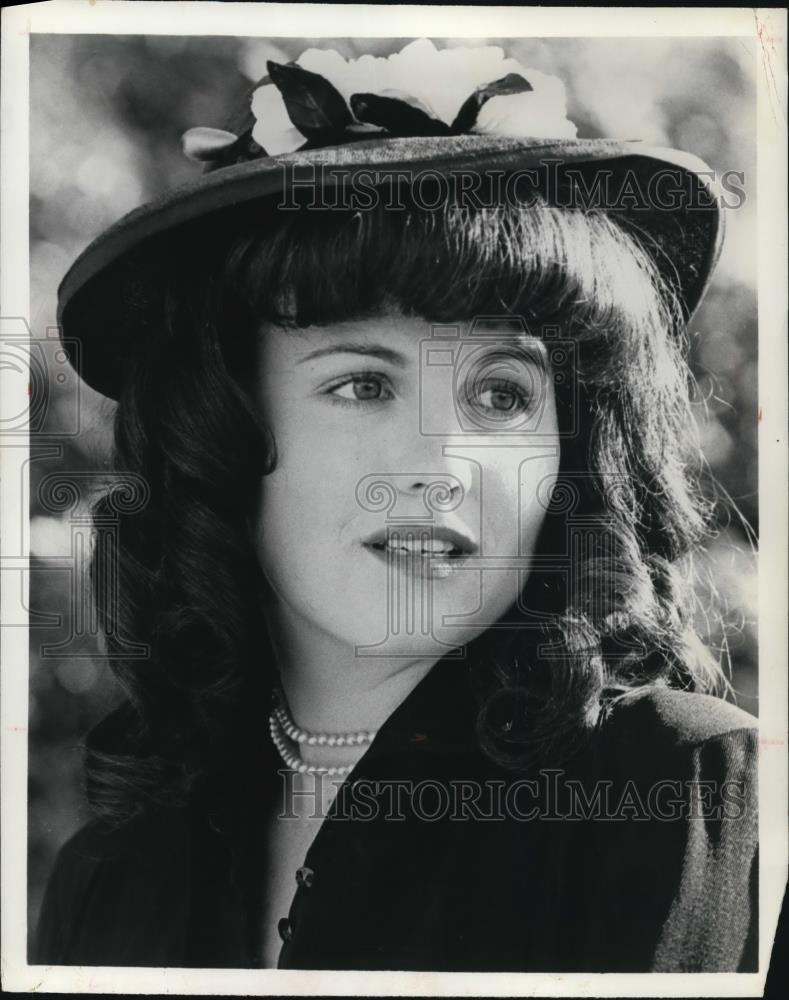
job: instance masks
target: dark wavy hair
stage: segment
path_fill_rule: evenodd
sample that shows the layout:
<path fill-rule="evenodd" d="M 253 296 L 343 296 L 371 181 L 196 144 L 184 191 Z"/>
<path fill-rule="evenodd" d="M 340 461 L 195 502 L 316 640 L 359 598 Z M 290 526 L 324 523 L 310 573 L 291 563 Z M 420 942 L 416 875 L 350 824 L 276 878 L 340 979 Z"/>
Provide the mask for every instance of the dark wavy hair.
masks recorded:
<path fill-rule="evenodd" d="M 120 336 L 131 343 L 115 425 L 115 467 L 144 478 L 150 491 L 145 509 L 123 517 L 113 549 L 97 538 L 93 572 L 99 614 L 124 694 L 124 743 L 110 749 L 96 744 L 87 756 L 88 793 L 95 807 L 107 816 L 128 816 L 152 801 L 183 802 L 208 782 L 233 780 L 242 762 L 256 758 L 264 733 L 275 663 L 260 611 L 266 589 L 249 532 L 260 481 L 276 464 L 276 447 L 253 402 L 258 338 L 265 322 L 297 327 L 368 316 L 392 307 L 435 323 L 466 320 L 479 315 L 521 315 L 534 335 L 566 338 L 576 352 L 575 376 L 556 388 L 562 443 L 559 477 L 538 542 L 536 566 L 503 629 L 490 630 L 468 647 L 482 696 L 478 730 L 484 752 L 507 767 L 572 754 L 618 700 L 649 684 L 713 690 L 723 674 L 693 628 L 692 554 L 707 533 L 711 511 L 698 486 L 701 464 L 690 397 L 680 305 L 635 236 L 602 213 L 557 209 L 537 198 L 529 206 L 465 207 L 445 203 L 440 209 L 276 211 L 262 203 L 213 215 L 138 251 L 159 280 L 139 282 L 133 266 L 126 268 Z M 129 637 L 149 645 L 145 660 L 123 657 Z M 99 577 L 118 579 L 116 589 L 96 586 Z M 109 498 L 95 508 L 100 519 Z"/>

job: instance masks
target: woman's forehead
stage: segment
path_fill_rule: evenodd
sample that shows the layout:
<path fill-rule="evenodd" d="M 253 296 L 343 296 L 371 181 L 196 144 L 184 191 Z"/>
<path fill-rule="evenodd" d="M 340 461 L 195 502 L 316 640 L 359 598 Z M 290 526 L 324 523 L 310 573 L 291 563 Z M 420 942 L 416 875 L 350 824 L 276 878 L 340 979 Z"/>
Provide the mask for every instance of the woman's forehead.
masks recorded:
<path fill-rule="evenodd" d="M 536 332 L 531 331 L 520 316 L 487 316 L 437 323 L 420 316 L 407 315 L 395 310 L 388 310 L 372 316 L 347 319 L 301 327 L 288 327 L 266 324 L 262 332 L 262 346 L 275 339 L 287 352 L 315 358 L 339 351 L 345 346 L 364 352 L 384 353 L 387 346 L 398 345 L 401 349 L 418 348 L 423 342 L 455 340 L 460 344 L 467 342 L 497 345 L 530 343 L 539 351 L 544 347 Z"/>

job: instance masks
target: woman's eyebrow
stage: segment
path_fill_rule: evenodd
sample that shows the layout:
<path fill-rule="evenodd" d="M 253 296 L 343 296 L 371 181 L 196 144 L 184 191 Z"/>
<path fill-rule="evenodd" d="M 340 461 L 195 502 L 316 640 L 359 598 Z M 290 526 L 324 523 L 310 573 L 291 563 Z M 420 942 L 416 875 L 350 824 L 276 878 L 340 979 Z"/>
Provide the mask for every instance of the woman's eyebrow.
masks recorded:
<path fill-rule="evenodd" d="M 485 333 L 476 340 L 472 342 L 474 350 L 479 350 L 483 356 L 503 355 L 538 367 L 544 375 L 548 373 L 548 361 L 544 344 L 540 339 L 533 337 L 526 338 L 509 336 L 505 334 L 499 336 Z"/>
<path fill-rule="evenodd" d="M 545 374 L 547 374 L 548 366 L 548 362 L 543 344 L 534 338 L 527 340 L 519 339 L 509 344 L 508 348 L 513 355 L 521 357 L 525 362 L 534 364 Z"/>
<path fill-rule="evenodd" d="M 306 355 L 295 363 L 299 364 L 322 357 L 342 353 L 376 357 L 399 367 L 406 367 L 407 359 L 403 354 L 381 345 L 366 345 L 355 343 L 344 343 L 318 349 Z"/>

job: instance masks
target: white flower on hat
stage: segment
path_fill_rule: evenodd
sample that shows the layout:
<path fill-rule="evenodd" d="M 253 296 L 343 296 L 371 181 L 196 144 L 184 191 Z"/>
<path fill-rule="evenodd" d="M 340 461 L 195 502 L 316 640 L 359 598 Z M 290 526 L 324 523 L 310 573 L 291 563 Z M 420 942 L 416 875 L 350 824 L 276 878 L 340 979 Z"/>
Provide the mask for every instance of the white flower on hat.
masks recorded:
<path fill-rule="evenodd" d="M 532 90 L 524 93 L 491 97 L 480 109 L 474 129 L 475 133 L 546 139 L 574 139 L 577 135 L 577 126 L 566 117 L 566 100 L 564 84 L 559 78 L 533 69 L 521 69 L 520 72 L 532 86 Z"/>
<path fill-rule="evenodd" d="M 410 42 L 399 52 L 384 58 L 366 55 L 348 61 L 334 50 L 308 49 L 296 61 L 296 66 L 326 79 L 352 109 L 354 95 L 365 94 L 396 98 L 424 112 L 448 133 L 453 126 L 458 129 L 456 118 L 462 106 L 478 89 L 505 78 L 520 79 L 524 85 L 520 92 L 495 94 L 482 101 L 470 128 L 459 131 L 516 137 L 550 139 L 576 138 L 576 126 L 567 119 L 564 85 L 558 78 L 524 67 L 515 59 L 507 58 L 501 48 L 493 46 L 448 48 L 439 51 L 427 38 Z M 266 83 L 253 92 L 251 109 L 256 120 L 251 137 L 271 155 L 291 152 L 304 145 L 305 135 L 291 121 L 281 90 L 273 83 Z M 349 127 L 353 130 L 385 131 L 360 120 L 348 111 Z"/>
<path fill-rule="evenodd" d="M 294 126 L 288 114 L 282 95 L 275 85 L 269 84 L 257 88 L 253 95 L 251 108 L 256 121 L 251 137 L 271 155 L 290 152 L 302 146 L 305 141 L 303 134 Z"/>

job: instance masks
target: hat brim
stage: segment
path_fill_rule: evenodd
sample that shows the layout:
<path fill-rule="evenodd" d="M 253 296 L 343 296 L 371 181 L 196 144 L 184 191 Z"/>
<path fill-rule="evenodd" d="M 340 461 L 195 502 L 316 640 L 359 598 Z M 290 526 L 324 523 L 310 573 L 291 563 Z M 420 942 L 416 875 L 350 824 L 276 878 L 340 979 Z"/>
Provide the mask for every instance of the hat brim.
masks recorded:
<path fill-rule="evenodd" d="M 597 203 L 583 203 L 578 207 L 606 211 L 635 235 L 673 287 L 688 319 L 703 295 L 720 252 L 724 221 L 713 183 L 713 172 L 698 158 L 682 151 L 646 146 L 638 141 L 584 140 L 554 141 L 479 135 L 454 136 L 375 139 L 257 159 L 208 172 L 128 213 L 91 243 L 69 269 L 58 289 L 58 321 L 65 348 L 83 380 L 102 394 L 117 399 L 121 388 L 122 350 L 109 339 L 114 325 L 100 290 L 102 278 L 109 269 L 116 273 L 129 253 L 145 242 L 214 212 L 317 185 L 346 191 L 363 175 L 368 189 L 418 174 L 441 178 L 460 174 L 512 176 L 537 171 L 566 181 L 571 168 L 576 168 L 584 199 L 597 198 Z M 598 184 L 603 174 L 609 183 Z M 653 183 L 666 177 L 666 185 Z"/>

